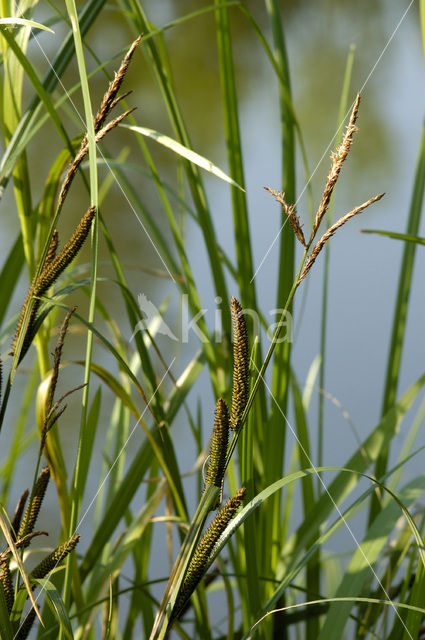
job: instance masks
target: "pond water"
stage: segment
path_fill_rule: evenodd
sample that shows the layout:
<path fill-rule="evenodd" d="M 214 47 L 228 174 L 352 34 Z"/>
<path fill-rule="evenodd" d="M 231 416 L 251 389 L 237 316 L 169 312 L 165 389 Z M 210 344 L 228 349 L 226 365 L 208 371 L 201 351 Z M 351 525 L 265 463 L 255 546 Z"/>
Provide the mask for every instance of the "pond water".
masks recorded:
<path fill-rule="evenodd" d="M 397 241 L 357 233 L 364 227 L 405 232 L 425 104 L 425 87 L 417 4 L 392 0 L 381 2 L 357 1 L 281 2 L 292 80 L 294 106 L 302 130 L 307 151 L 315 204 L 319 201 L 329 165 L 330 146 L 335 132 L 346 58 L 350 45 L 355 45 L 351 98 L 361 88 L 362 100 L 355 144 L 340 180 L 335 201 L 335 215 L 342 214 L 376 193 L 386 191 L 385 199 L 342 229 L 331 243 L 329 303 L 325 391 L 348 411 L 360 438 L 370 432 L 379 419 L 397 279 L 403 245 Z M 257 292 L 264 314 L 276 306 L 278 243 L 272 246 L 281 223 L 279 211 L 262 186 L 280 187 L 281 163 L 278 94 L 275 77 L 258 39 L 241 13 L 235 9 L 232 14 L 246 183 L 252 233 Z M 213 13 L 166 31 L 165 36 L 178 95 L 195 150 L 226 170 L 226 162 Z M 179 294 L 174 283 L 145 270 L 163 270 L 163 265 L 121 191 L 115 184 L 102 209 L 117 248 L 127 268 L 128 281 L 135 296 L 143 292 L 158 308 L 167 296 L 171 298 L 165 318 L 175 328 Z M 296 301 L 295 318 L 294 367 L 302 385 L 319 348 L 323 259 L 319 259 Z M 422 247 L 418 247 L 399 391 L 404 391 L 423 373 L 425 365 L 423 272 L 425 263 Z M 136 124 L 173 135 L 156 85 L 139 51 L 123 88 L 135 90 L 128 103 L 137 105 Z M 356 439 L 336 402 L 325 400 L 324 465 L 343 465 L 356 445 Z M 197 226 L 187 221 L 187 251 L 210 325 L 214 322 L 215 296 L 207 263 L 205 247 Z M 107 59 L 132 40 L 124 19 L 111 7 L 90 35 L 90 42 L 100 59 Z M 225 184 L 207 175 L 206 182 L 218 237 L 231 258 L 235 257 L 229 189 Z M 30 167 L 34 167 L 34 201 L 39 197 L 48 168 L 61 146 L 56 134 L 46 127 L 29 150 Z M 209 3 L 185 0 L 178 2 L 143 2 L 150 20 L 159 26 Z M 189 343 L 176 349 L 165 336 L 158 339 L 167 363 L 176 355 L 172 370 L 177 377 L 200 346 L 193 333 Z M 209 432 L 214 400 L 207 374 L 201 376 L 188 402 L 193 409 L 201 396 L 205 433 Z M 75 453 L 79 399 L 73 399 L 61 426 L 64 448 L 71 462 Z M 164 229 L 167 225 L 150 181 L 135 169 L 128 175 Z M 129 163 L 141 166 L 143 161 L 129 133 L 121 132 L 106 143 L 112 154 L 118 154 L 123 145 L 129 145 Z M 75 223 L 77 206 L 86 207 L 87 197 L 79 182 L 75 184 L 72 205 L 68 204 L 62 225 L 64 238 Z M 129 339 L 134 328 L 126 326 L 121 299 L 113 285 L 99 284 L 100 295 L 107 290 L 108 303 Z M 305 227 L 309 229 L 309 215 L 301 157 L 297 158 L 297 176 L 298 212 Z M 154 147 L 149 145 L 164 174 L 175 182 L 172 153 Z M 55 36 L 39 35 L 39 42 L 50 60 L 60 46 L 64 31 L 59 28 Z M 12 202 L 9 193 L 2 204 L 3 225 L 12 236 L 17 227 L 11 212 Z M 253 0 L 246 4 L 270 39 L 265 10 L 261 2 Z M 180 450 L 182 471 L 190 470 L 195 460 L 196 450 L 185 444 Z M 102 430 L 91 472 L 95 489 L 102 460 Z M 29 49 L 40 72 L 47 69 L 47 61 L 34 41 Z M 66 348 L 66 357 L 75 360 L 84 353 L 80 342 L 72 340 Z M 93 79 L 94 100 L 101 98 L 106 80 L 98 73 Z M 72 107 L 68 106 L 70 135 L 75 135 L 82 128 Z M 316 444 L 317 397 L 314 393 L 311 414 L 313 452 Z M 183 415 L 175 429 L 180 439 L 191 439 Z M 62 81 L 68 90 L 77 80 L 77 70 L 71 67 Z M 75 378 L 75 372 L 65 372 L 61 384 L 66 390 Z M 336 548 L 351 548 L 352 540 L 340 534 Z M 106 423 L 111 411 L 107 394 L 102 416 Z M 393 449 L 404 441 L 406 427 L 402 427 Z M 3 253 L 11 242 L 5 233 L 0 240 Z M 229 292 L 238 295 L 234 284 L 229 280 Z M 75 106 L 82 112 L 80 98 L 75 94 Z M 101 267 L 101 275 L 112 275 L 111 269 Z M 100 351 L 98 361 L 110 363 Z M 143 436 L 138 431 L 134 437 L 138 444 Z M 87 305 L 80 298 L 81 313 Z M 50 510 L 54 513 L 53 491 Z M 89 69 L 95 66 L 89 56 Z M 107 257 L 103 246 L 101 260 Z M 27 285 L 22 281 L 22 296 Z"/>

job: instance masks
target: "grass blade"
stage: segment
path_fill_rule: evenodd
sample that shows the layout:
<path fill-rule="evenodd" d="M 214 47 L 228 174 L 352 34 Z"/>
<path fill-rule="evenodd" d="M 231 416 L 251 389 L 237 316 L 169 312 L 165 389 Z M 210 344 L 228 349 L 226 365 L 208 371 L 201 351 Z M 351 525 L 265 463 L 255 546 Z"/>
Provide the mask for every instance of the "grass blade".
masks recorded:
<path fill-rule="evenodd" d="M 391 238 L 413 243 L 425 245 L 425 238 L 423 238 L 418 236 L 400 233 L 381 230 L 363 229 L 361 233 L 375 234 Z"/>
<path fill-rule="evenodd" d="M 384 391 L 382 405 L 382 415 L 386 414 L 395 403 L 397 392 L 406 323 L 409 304 L 410 290 L 413 274 L 416 246 L 412 243 L 406 243 L 403 253 L 402 263 L 400 269 L 397 294 L 393 319 L 391 341 L 388 356 Z M 422 208 L 425 184 L 425 124 L 422 133 L 411 200 L 406 233 L 411 236 L 416 236 L 418 232 Z M 385 473 L 388 457 L 388 447 L 384 447 L 376 463 L 375 473 L 378 478 Z M 369 522 L 373 521 L 380 508 L 375 496 L 372 501 L 369 518 Z"/>
<path fill-rule="evenodd" d="M 120 125 L 120 128 L 124 128 L 150 138 L 154 140 L 190 162 L 200 167 L 226 182 L 243 191 L 243 188 L 223 171 L 209 160 L 173 139 L 150 128 L 131 125 Z"/>
<path fill-rule="evenodd" d="M 54 31 L 48 27 L 42 24 L 32 20 L 16 17 L 12 17 L 10 18 L 0 18 L 0 25 L 25 26 L 32 28 L 36 28 L 50 32 L 54 34 Z M 6 32 L 2 32 L 4 36 Z"/>

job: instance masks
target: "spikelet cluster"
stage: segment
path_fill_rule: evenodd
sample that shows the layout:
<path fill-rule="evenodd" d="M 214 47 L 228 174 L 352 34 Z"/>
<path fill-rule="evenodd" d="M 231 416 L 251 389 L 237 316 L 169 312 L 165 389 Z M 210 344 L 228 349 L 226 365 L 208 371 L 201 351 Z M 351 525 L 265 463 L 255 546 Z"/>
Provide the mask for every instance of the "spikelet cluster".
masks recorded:
<path fill-rule="evenodd" d="M 27 488 L 21 496 L 18 502 L 12 522 L 11 533 L 12 539 L 16 542 L 16 537 L 19 530 L 22 519 L 23 512 L 25 507 L 25 504 L 29 494 L 29 490 Z"/>
<path fill-rule="evenodd" d="M 117 98 L 117 94 L 120 88 L 135 50 L 140 42 L 142 37 L 140 34 L 137 39 L 133 42 L 121 63 L 119 70 L 115 73 L 114 78 L 109 85 L 108 89 L 104 95 L 100 106 L 94 120 L 94 125 L 95 131 L 99 131 L 108 115 L 116 105 L 118 101 L 122 100 L 124 96 Z"/>
<path fill-rule="evenodd" d="M 18 632 L 14 635 L 14 640 L 26 640 L 30 632 L 36 617 L 36 613 L 33 607 L 29 612 L 20 626 Z"/>
<path fill-rule="evenodd" d="M 48 466 L 42 469 L 35 485 L 33 494 L 29 502 L 18 531 L 18 539 L 22 538 L 33 531 L 48 484 L 50 477 L 50 472 Z"/>
<path fill-rule="evenodd" d="M 9 614 L 12 610 L 14 599 L 14 593 L 11 575 L 8 561 L 6 560 L 0 563 L 0 584 L 3 591 L 7 607 Z"/>
<path fill-rule="evenodd" d="M 45 266 L 34 287 L 34 295 L 39 296 L 46 292 L 47 290 L 63 272 L 76 256 L 80 250 L 89 233 L 96 209 L 94 206 L 91 206 L 81 219 L 73 234 L 58 255 L 53 258 L 52 261 Z"/>
<path fill-rule="evenodd" d="M 65 337 L 68 329 L 70 320 L 72 315 L 75 311 L 77 307 L 73 307 L 66 315 L 65 319 L 61 327 L 57 343 L 54 354 L 53 371 L 49 388 L 49 392 L 46 407 L 47 413 L 52 408 L 54 399 L 55 392 L 59 374 L 59 369 Z"/>
<path fill-rule="evenodd" d="M 220 397 L 216 404 L 216 408 L 211 447 L 209 464 L 205 482 L 206 487 L 213 485 L 219 488 L 222 487 L 225 469 L 225 464 L 228 444 L 229 432 L 229 413 L 225 401 Z"/>
<path fill-rule="evenodd" d="M 43 560 L 32 570 L 31 574 L 32 578 L 41 579 L 45 577 L 62 562 L 62 561 L 76 546 L 80 538 L 79 534 L 75 534 L 64 543 L 58 547 Z"/>
<path fill-rule="evenodd" d="M 101 104 L 94 118 L 94 124 L 95 140 L 97 144 L 110 130 L 114 128 L 133 111 L 133 109 L 125 111 L 108 124 L 103 126 L 106 119 L 118 102 L 130 94 L 130 91 L 117 98 L 117 94 L 121 86 L 135 50 L 141 39 L 140 35 L 132 44 L 114 77 L 103 97 Z M 61 209 L 62 206 L 78 168 L 89 151 L 88 137 L 86 133 L 81 142 L 80 147 L 71 163 L 70 163 L 58 197 L 58 209 Z"/>
<path fill-rule="evenodd" d="M 246 406 L 248 397 L 249 383 L 249 353 L 247 327 L 242 308 L 239 302 L 233 296 L 231 299 L 231 314 L 234 337 L 233 352 L 233 376 L 232 399 L 230 426 L 233 430 L 237 429 Z"/>
<path fill-rule="evenodd" d="M 334 234 L 337 229 L 345 224 L 350 219 L 368 207 L 375 202 L 379 201 L 385 194 L 381 193 L 369 199 L 369 200 L 355 208 L 343 216 L 328 229 L 323 235 L 312 250 L 305 263 L 298 281 L 299 283 L 305 278 L 315 261 L 317 257 L 330 237 Z"/>
<path fill-rule="evenodd" d="M 53 232 L 48 250 L 45 261 L 45 265 L 49 265 L 52 262 L 56 255 L 57 247 L 58 249 L 59 238 L 59 234 L 56 228 Z"/>
<path fill-rule="evenodd" d="M 299 241 L 307 252 L 310 248 L 315 238 L 321 223 L 328 209 L 337 182 L 352 145 L 354 133 L 358 130 L 356 126 L 360 101 L 360 94 L 357 94 L 351 113 L 350 119 L 340 145 L 335 152 L 331 154 L 331 164 L 320 203 L 315 216 L 309 241 L 307 245 L 295 211 L 294 205 L 289 205 L 285 202 L 283 193 L 278 193 L 269 188 L 265 187 L 281 204 Z M 356 207 L 341 217 L 332 225 L 328 229 L 316 243 L 307 258 L 296 284 L 297 287 L 306 276 L 328 240 L 334 233 L 350 219 L 382 198 L 385 194 L 381 193 L 371 198 L 362 204 Z"/>
<path fill-rule="evenodd" d="M 42 295 L 58 277 L 70 263 L 78 252 L 88 234 L 95 211 L 92 206 L 82 219 L 70 241 L 66 244 L 63 250 L 57 255 L 58 237 L 57 229 L 53 233 L 42 271 L 38 278 L 32 282 L 22 310 L 14 337 L 11 354 L 15 352 L 18 337 L 20 333 L 23 321 L 27 314 L 28 306 L 31 302 L 26 334 L 24 339 L 20 359 L 24 356 L 30 345 L 35 321 L 40 302 L 35 298 Z M 110 130 L 114 128 L 134 110 L 127 110 L 105 125 L 105 121 L 112 110 L 129 92 L 119 97 L 117 95 L 122 83 L 135 50 L 141 39 L 140 35 L 132 44 L 121 64 L 119 69 L 104 95 L 100 106 L 94 118 L 95 141 L 99 142 Z M 68 168 L 58 197 L 57 214 L 61 209 L 78 168 L 87 154 L 89 149 L 87 133 L 83 138 L 80 147 Z"/>
<path fill-rule="evenodd" d="M 32 496 L 22 519 L 22 515 L 29 491 L 25 491 L 18 502 L 12 522 L 12 529 L 11 533 L 17 549 L 22 549 L 28 546 L 33 537 L 40 535 L 48 535 L 43 531 L 33 531 L 46 490 L 50 475 L 47 466 L 41 472 L 35 485 Z M 80 536 L 76 534 L 63 544 L 59 546 L 36 566 L 29 575 L 33 578 L 41 579 L 49 575 L 76 546 Z M 0 587 L 3 591 L 9 613 L 13 610 L 15 595 L 9 564 L 11 551 L 9 547 L 0 556 Z M 15 640 L 26 640 L 37 615 L 33 607 L 30 612 L 24 617 L 17 631 L 14 636 Z"/>
<path fill-rule="evenodd" d="M 72 236 L 60 252 L 56 256 L 57 235 L 51 237 L 55 239 L 56 247 L 50 243 L 48 254 L 49 261 L 46 261 L 43 269 L 39 277 L 32 283 L 21 312 L 20 317 L 15 333 L 12 348 L 12 355 L 14 352 L 17 344 L 18 338 L 28 306 L 32 297 L 42 296 L 47 290 L 69 265 L 77 255 L 81 248 L 89 233 L 96 209 L 93 205 L 88 210 L 80 221 Z M 26 336 L 21 354 L 21 359 L 30 345 L 31 335 L 40 301 L 34 299 L 30 314 Z"/>
<path fill-rule="evenodd" d="M 173 618 L 175 619 L 179 617 L 185 604 L 204 575 L 212 551 L 220 536 L 223 532 L 236 513 L 241 504 L 245 494 L 245 488 L 240 488 L 233 498 L 229 499 L 221 510 L 217 514 L 204 535 L 196 549 L 190 562 L 173 610 Z"/>
<path fill-rule="evenodd" d="M 331 154 L 331 164 L 321 201 L 317 210 L 313 227 L 310 241 L 313 240 L 322 220 L 328 209 L 331 198 L 333 192 L 342 168 L 350 150 L 353 140 L 354 133 L 358 131 L 356 124 L 360 100 L 360 94 L 357 94 L 347 127 L 341 143 L 336 152 Z"/>

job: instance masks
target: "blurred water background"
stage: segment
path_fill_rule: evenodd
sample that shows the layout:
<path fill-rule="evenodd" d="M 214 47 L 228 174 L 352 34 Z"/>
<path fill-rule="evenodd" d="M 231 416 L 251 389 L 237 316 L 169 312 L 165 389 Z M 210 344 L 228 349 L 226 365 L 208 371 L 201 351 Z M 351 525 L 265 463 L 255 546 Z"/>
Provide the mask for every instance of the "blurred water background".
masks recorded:
<path fill-rule="evenodd" d="M 335 133 L 346 58 L 351 44 L 355 49 L 351 99 L 361 87 L 362 100 L 356 140 L 336 191 L 335 217 L 383 190 L 386 198 L 343 228 L 331 243 L 327 355 L 325 390 L 346 409 L 361 439 L 374 428 L 380 416 L 386 362 L 402 247 L 402 242 L 358 233 L 363 227 L 405 232 L 424 109 L 425 88 L 417 2 L 409 7 L 409 1 L 286 0 L 281 3 L 291 74 L 294 106 L 306 143 L 314 201 L 318 204 L 329 165 L 330 144 Z M 235 9 L 232 13 L 246 184 L 254 253 L 258 299 L 265 315 L 276 306 L 278 242 L 269 250 L 282 223 L 279 209 L 263 186 L 280 189 L 281 160 L 277 82 L 263 48 L 242 13 Z M 210 13 L 164 32 L 178 97 L 195 150 L 227 170 L 220 95 L 214 15 Z M 166 298 L 170 299 L 164 319 L 178 331 L 179 297 L 176 285 L 165 275 L 163 264 L 116 183 L 101 208 L 121 258 L 134 296 L 143 293 L 159 307 Z M 320 313 L 323 260 L 319 258 L 308 281 L 297 294 L 294 317 L 294 367 L 302 386 L 319 348 Z M 418 247 L 399 391 L 405 391 L 424 370 L 424 249 Z M 129 104 L 136 107 L 137 124 L 173 135 L 156 83 L 147 65 L 141 45 L 122 90 L 133 89 Z M 168 228 L 152 181 L 141 172 L 147 168 L 131 134 L 123 130 L 111 134 L 103 149 L 116 156 L 128 146 L 129 178 L 162 229 Z M 356 446 L 356 437 L 335 401 L 325 400 L 324 465 L 343 465 Z M 98 58 L 106 60 L 128 46 L 133 38 L 122 15 L 110 4 L 87 37 Z M 188 254 L 210 327 L 214 324 L 215 300 L 203 239 L 195 223 L 188 218 L 186 234 Z M 45 125 L 31 145 L 29 155 L 35 204 L 40 197 L 50 165 L 61 148 L 61 140 L 50 125 Z M 205 175 L 216 231 L 224 250 L 234 259 L 234 246 L 229 187 L 212 176 Z M 196 0 L 142 2 L 151 22 L 159 27 L 209 3 Z M 55 34 L 39 34 L 30 42 L 29 55 L 41 78 L 61 44 L 66 30 L 55 27 Z M 60 424 L 61 440 L 71 468 L 76 453 L 80 400 L 78 394 L 69 400 L 69 407 Z M 164 336 L 157 339 L 167 363 L 176 358 L 171 370 L 177 378 L 200 346 L 194 333 L 187 345 L 177 345 Z M 80 177 L 74 184 L 59 226 L 64 241 L 89 202 Z M 205 438 L 211 427 L 215 400 L 205 371 L 190 394 L 189 405 L 194 411 L 201 396 Z M 197 457 L 183 412 L 173 427 L 183 473 L 190 471 Z M 3 257 L 19 231 L 10 187 L 1 204 L 2 230 L 0 249 Z M 114 283 L 102 282 L 98 290 L 127 339 L 135 328 L 128 326 L 120 294 Z M 91 468 L 93 496 L 97 489 L 103 457 L 103 439 L 113 403 L 106 390 L 103 396 L 102 419 Z M 174 156 L 153 143 L 148 144 L 167 181 L 177 186 Z M 83 129 L 78 113 L 84 113 L 78 91 L 64 106 L 71 138 Z M 19 486 L 13 487 L 16 498 L 31 481 L 35 456 L 32 449 L 19 461 Z M 49 501 L 39 523 L 51 532 L 53 541 L 58 533 L 54 489 L 49 487 Z M 60 386 L 63 391 L 82 381 L 83 369 L 75 365 L 63 369 Z M 255 0 L 245 2 L 271 42 L 271 36 L 263 3 Z M 81 336 L 69 339 L 64 350 L 67 361 L 83 358 L 85 346 Z M 108 81 L 98 72 L 91 78 L 94 106 L 99 102 Z M 77 68 L 70 66 L 57 90 L 57 98 L 78 81 Z M 317 396 L 314 392 L 310 415 L 312 450 L 316 452 Z M 352 548 L 352 539 L 342 531 L 331 544 L 332 550 Z M 297 204 L 301 222 L 309 229 L 308 203 L 305 193 Z M 28 285 L 26 273 L 14 298 L 13 311 L 17 313 Z M 17 405 L 9 413 L 0 451 L 5 452 Z M 297 161 L 297 194 L 303 193 L 306 182 L 300 156 Z M 112 277 L 105 248 L 102 244 L 100 276 Z M 83 314 L 88 305 L 83 293 L 71 298 Z M 409 417 L 395 440 L 393 451 L 398 451 L 404 439 Z M 112 362 L 98 345 L 95 360 L 107 366 Z M 129 448 L 130 456 L 144 436 L 138 429 Z M 167 573 L 166 556 L 154 556 L 161 572 Z M 48 5 L 40 5 L 39 20 L 52 15 Z M 120 54 L 107 65 L 111 73 L 119 64 Z M 80 531 L 90 535 L 90 516 Z M 88 68 L 96 68 L 96 63 L 87 51 Z M 19 376 L 28 375 L 29 358 Z M 229 293 L 239 295 L 229 278 Z M 34 423 L 34 415 L 28 415 L 28 430 Z M 6 352 L 10 341 L 4 340 L 1 351 Z M 99 168 L 102 179 L 108 174 L 104 167 Z M 423 432 L 417 445 L 425 442 Z M 28 101 L 33 92 L 27 87 Z"/>

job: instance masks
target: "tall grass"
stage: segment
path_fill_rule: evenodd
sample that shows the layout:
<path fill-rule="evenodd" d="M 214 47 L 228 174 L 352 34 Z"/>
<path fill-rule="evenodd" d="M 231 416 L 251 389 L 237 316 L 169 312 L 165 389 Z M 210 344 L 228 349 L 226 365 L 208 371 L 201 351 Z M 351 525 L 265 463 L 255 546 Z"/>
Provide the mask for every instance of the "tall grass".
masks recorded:
<path fill-rule="evenodd" d="M 425 187 L 424 133 L 420 143 L 406 233 L 377 232 L 405 242 L 397 286 L 381 418 L 351 453 L 343 467 L 325 466 L 323 394 L 328 368 L 328 337 L 331 235 L 383 196 L 356 190 L 358 206 L 337 217 L 333 206 L 334 191 L 351 146 L 359 105 L 351 81 L 354 53 L 349 50 L 341 91 L 337 126 L 341 127 L 322 193 L 308 193 L 312 221 L 301 226 L 295 204 L 305 182 L 310 183 L 306 147 L 292 94 L 291 51 L 286 42 L 285 12 L 277 0 L 265 0 L 258 15 L 247 3 L 216 1 L 161 26 L 151 24 L 149 2 L 89 0 L 81 9 L 70 0 L 62 8 L 51 6 L 41 25 L 37 2 L 11 3 L 1 2 L 1 30 L 3 155 L 0 165 L 1 193 L 10 192 L 19 230 L 2 262 L 0 274 L 0 318 L 4 350 L 0 417 L 3 545 L 0 560 L 0 638 L 165 638 L 327 638 L 419 638 L 424 614 L 424 519 L 417 505 L 425 490 L 424 476 L 417 472 L 413 443 L 425 411 L 423 403 L 411 424 L 409 411 L 422 393 L 425 375 L 402 391 L 399 382 L 416 249 Z M 270 67 L 278 99 L 280 163 L 280 185 L 266 185 L 282 218 L 276 274 L 272 283 L 277 317 L 271 341 L 264 341 L 265 311 L 260 309 L 254 256 L 257 235 L 250 222 L 236 45 L 237 21 L 242 21 Z M 146 318 L 130 280 L 126 253 L 117 248 L 110 217 L 104 214 L 116 180 L 161 261 L 162 272 L 181 295 L 204 338 L 187 364 L 184 349 L 163 353 L 160 317 Z M 213 24 L 218 69 L 226 167 L 224 171 L 193 149 L 190 122 L 185 120 L 173 67 L 173 48 L 164 35 L 208 20 Z M 289 313 L 297 317 L 295 302 L 323 256 L 325 263 L 320 334 L 320 361 L 313 363 L 305 387 L 297 377 L 290 340 L 282 340 Z M 138 70 L 142 59 L 158 85 L 158 100 L 168 117 L 168 130 L 160 133 L 144 126 L 142 111 L 132 113 L 134 95 L 121 95 L 145 80 Z M 201 313 L 206 295 L 185 233 L 189 222 L 196 227 L 205 257 L 204 268 L 223 323 L 220 341 Z M 52 531 L 61 530 L 40 567 L 32 564 L 36 523 L 42 519 L 44 494 L 50 475 L 56 490 Z M 127 37 L 127 47 L 118 52 L 111 41 L 110 61 L 99 61 L 91 34 L 111 7 Z M 227 255 L 215 205 L 206 186 L 207 171 L 229 191 L 235 261 Z M 67 33 L 44 80 L 28 51 L 45 27 Z M 343 528 L 352 535 L 352 554 L 338 564 L 342 572 L 329 590 L 332 569 L 324 544 Z M 34 189 L 39 167 L 33 166 L 34 149 L 52 138 L 51 155 L 41 189 Z M 67 410 L 56 388 L 69 369 L 77 380 L 73 405 Z M 396 465 L 388 454 L 402 421 L 409 433 Z M 73 98 L 80 98 L 84 115 L 76 127 L 66 113 Z M 176 177 L 171 185 L 156 144 L 168 152 Z M 351 534 L 351 519 L 368 511 L 365 533 Z M 74 456 L 61 428 L 72 411 Z M 195 408 L 193 397 L 202 374 L 211 382 Z M 181 417 L 190 427 L 191 443 L 183 442 L 176 434 Z M 20 476 L 24 459 L 34 480 L 27 494 Z M 101 75 L 105 94 L 99 106 L 92 83 Z M 132 176 L 135 165 L 152 194 L 152 201 Z M 64 97 L 58 90 L 72 72 L 75 84 Z M 87 265 L 78 262 L 85 239 L 91 257 Z M 193 454 L 193 467 L 187 479 L 184 452 Z M 309 409 L 319 387 L 317 421 Z M 112 153 L 113 141 L 134 146 Z M 70 341 L 73 354 L 67 361 L 61 350 Z M 402 484 L 402 470 L 410 470 L 409 483 Z M 23 496 L 14 515 L 15 493 Z M 52 130 L 63 147 L 56 149 Z M 216 403 L 215 421 L 208 407 Z M 43 624 L 35 625 L 38 608 Z M 26 300 L 21 284 L 30 288 Z M 78 295 L 80 309 L 71 306 Z"/>

